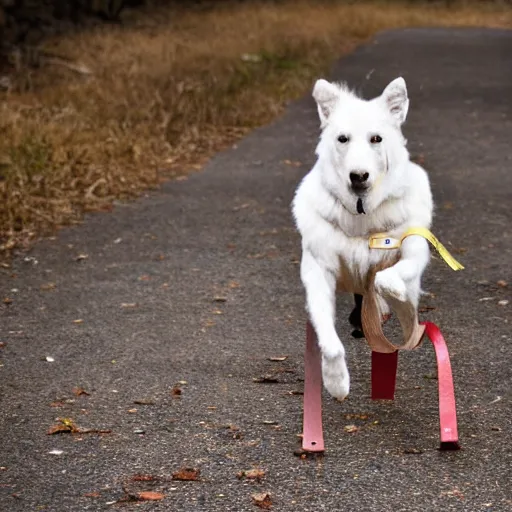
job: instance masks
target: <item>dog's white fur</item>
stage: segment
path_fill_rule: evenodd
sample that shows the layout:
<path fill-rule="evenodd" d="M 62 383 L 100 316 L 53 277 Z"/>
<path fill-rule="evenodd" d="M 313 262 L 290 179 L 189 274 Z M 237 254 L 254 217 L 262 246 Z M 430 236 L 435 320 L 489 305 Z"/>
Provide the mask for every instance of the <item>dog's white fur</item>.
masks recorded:
<path fill-rule="evenodd" d="M 368 101 L 358 97 L 344 86 L 318 79 L 312 93 L 317 103 L 322 132 L 316 151 L 318 158 L 314 167 L 303 179 L 293 200 L 293 212 L 297 227 L 302 237 L 301 277 L 306 293 L 307 310 L 317 334 L 322 357 L 322 371 L 324 385 L 330 394 L 340 399 L 346 397 L 349 391 L 350 381 L 345 359 L 345 349 L 335 330 L 335 295 L 337 282 L 348 292 L 362 294 L 364 280 L 370 266 L 396 258 L 399 250 L 400 259 L 396 264 L 377 273 L 374 281 L 383 311 L 387 306 L 386 299 L 408 300 L 417 305 L 421 291 L 421 276 L 429 261 L 430 253 L 426 240 L 418 236 L 411 236 L 405 239 L 400 250 L 368 249 L 369 234 L 387 232 L 398 238 L 409 227 L 430 227 L 433 208 L 430 186 L 426 172 L 410 160 L 401 128 L 407 114 L 409 103 L 405 81 L 398 77 L 387 86 L 381 96 Z M 367 180 L 368 189 L 363 193 L 353 192 L 349 176 L 351 172 L 370 174 Z M 356 204 L 361 196 L 365 214 L 358 214 Z M 349 139 L 343 142 L 338 140 L 342 135 Z M 382 138 L 380 143 L 373 138 L 377 135 Z"/>

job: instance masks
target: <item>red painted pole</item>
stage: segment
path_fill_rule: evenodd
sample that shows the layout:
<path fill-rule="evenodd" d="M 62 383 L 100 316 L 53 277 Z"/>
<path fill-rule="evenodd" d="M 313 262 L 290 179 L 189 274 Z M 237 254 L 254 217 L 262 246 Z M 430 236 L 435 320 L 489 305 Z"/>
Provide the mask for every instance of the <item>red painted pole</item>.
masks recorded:
<path fill-rule="evenodd" d="M 460 448 L 458 437 L 455 397 L 453 379 L 449 355 L 446 343 L 439 329 L 434 323 L 428 322 L 422 322 L 425 327 L 425 333 L 431 341 L 434 347 L 436 355 L 438 371 L 439 401 L 440 429 L 440 450 L 456 450 Z"/>
<path fill-rule="evenodd" d="M 312 326 L 308 321 L 307 328 L 305 359 L 303 437 L 302 447 L 305 451 L 314 452 L 324 452 L 324 447 L 321 401 L 322 393 L 321 359 L 316 334 Z M 460 448 L 458 437 L 456 406 L 452 373 L 448 350 L 444 339 L 438 327 L 430 322 L 422 322 L 425 327 L 425 333 L 431 341 L 435 350 L 438 369 L 440 432 L 440 450 L 456 450 Z M 398 351 L 391 353 L 380 353 L 372 351 L 372 399 L 393 399 L 395 390 L 398 359 Z"/>
<path fill-rule="evenodd" d="M 321 362 L 320 354 L 315 331 L 310 322 L 307 322 L 307 330 L 305 356 L 304 397 L 303 418 L 303 436 L 302 447 L 305 451 L 314 452 L 324 452 L 324 445 L 322 421 L 322 385 Z"/>
<path fill-rule="evenodd" d="M 371 368 L 371 398 L 374 400 L 380 399 L 393 400 L 395 391 L 398 360 L 398 351 L 390 353 L 383 353 L 372 351 Z"/>

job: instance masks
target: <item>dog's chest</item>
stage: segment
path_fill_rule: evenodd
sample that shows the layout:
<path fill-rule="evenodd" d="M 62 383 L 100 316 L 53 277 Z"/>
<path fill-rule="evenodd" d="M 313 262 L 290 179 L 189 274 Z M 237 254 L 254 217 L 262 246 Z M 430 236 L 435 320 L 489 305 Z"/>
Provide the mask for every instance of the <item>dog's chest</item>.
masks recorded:
<path fill-rule="evenodd" d="M 356 237 L 352 238 L 346 237 L 345 243 L 341 245 L 338 255 L 337 289 L 344 292 L 363 294 L 365 289 L 369 270 L 373 268 L 379 270 L 386 268 L 394 264 L 399 260 L 400 254 L 400 249 L 370 249 L 368 239 L 364 237 Z"/>

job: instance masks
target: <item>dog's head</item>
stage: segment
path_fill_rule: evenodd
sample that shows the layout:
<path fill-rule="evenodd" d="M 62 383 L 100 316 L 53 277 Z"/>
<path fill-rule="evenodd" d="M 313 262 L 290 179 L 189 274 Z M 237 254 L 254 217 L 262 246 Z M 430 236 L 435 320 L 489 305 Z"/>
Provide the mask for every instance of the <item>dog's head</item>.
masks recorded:
<path fill-rule="evenodd" d="M 324 182 L 351 213 L 365 213 L 377 207 L 388 196 L 382 182 L 390 180 L 395 169 L 408 158 L 401 127 L 406 117 L 409 103 L 405 81 L 401 78 L 397 78 L 386 87 L 381 96 L 368 101 L 360 98 L 350 91 L 343 85 L 334 84 L 321 79 L 316 82 L 313 93 L 316 102 L 321 123 L 322 133 L 317 149 L 318 158 L 323 161 L 322 169 Z"/>

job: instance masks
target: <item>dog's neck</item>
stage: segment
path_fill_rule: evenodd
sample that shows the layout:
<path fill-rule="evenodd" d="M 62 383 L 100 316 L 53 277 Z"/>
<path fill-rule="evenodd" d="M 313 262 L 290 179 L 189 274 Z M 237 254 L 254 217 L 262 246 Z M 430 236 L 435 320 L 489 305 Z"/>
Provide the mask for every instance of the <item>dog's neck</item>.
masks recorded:
<path fill-rule="evenodd" d="M 344 233 L 348 237 L 368 237 L 373 234 L 383 232 L 391 232 L 400 228 L 407 220 L 406 212 L 402 205 L 401 197 L 393 196 L 387 198 L 376 207 L 366 214 L 355 214 L 350 211 L 329 187 L 324 186 L 324 190 L 329 199 L 326 203 L 327 208 L 322 212 L 322 216 L 329 222 Z M 397 217 L 397 211 L 402 210 L 402 215 Z"/>

